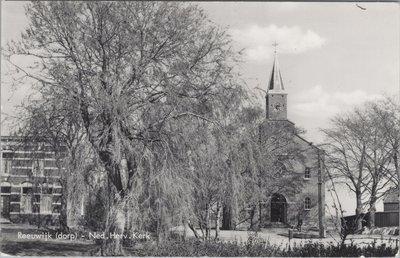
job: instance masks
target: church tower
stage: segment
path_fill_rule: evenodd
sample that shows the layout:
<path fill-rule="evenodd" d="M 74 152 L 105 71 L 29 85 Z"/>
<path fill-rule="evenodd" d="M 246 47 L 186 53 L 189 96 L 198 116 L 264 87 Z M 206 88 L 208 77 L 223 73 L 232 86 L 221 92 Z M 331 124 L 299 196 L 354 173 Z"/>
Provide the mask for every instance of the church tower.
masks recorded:
<path fill-rule="evenodd" d="M 278 63 L 277 54 L 275 50 L 275 56 L 271 75 L 266 96 L 266 116 L 268 120 L 287 120 L 287 94 L 285 91 L 280 71 Z"/>

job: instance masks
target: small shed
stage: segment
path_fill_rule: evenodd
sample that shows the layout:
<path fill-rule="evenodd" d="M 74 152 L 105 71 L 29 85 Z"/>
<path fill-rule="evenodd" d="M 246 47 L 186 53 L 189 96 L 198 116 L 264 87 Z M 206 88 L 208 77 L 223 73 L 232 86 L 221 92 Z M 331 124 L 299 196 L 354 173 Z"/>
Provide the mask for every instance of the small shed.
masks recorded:
<path fill-rule="evenodd" d="M 394 189 L 390 191 L 389 190 L 383 201 L 384 205 L 384 211 L 399 211 L 399 198 L 397 189 Z"/>

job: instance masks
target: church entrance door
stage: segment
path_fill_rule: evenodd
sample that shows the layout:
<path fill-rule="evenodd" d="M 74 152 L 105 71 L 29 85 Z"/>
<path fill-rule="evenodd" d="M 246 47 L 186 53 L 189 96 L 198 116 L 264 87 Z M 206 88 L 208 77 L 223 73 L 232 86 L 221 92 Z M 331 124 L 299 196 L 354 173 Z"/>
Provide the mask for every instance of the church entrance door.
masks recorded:
<path fill-rule="evenodd" d="M 276 193 L 272 195 L 271 204 L 271 222 L 277 222 L 286 223 L 287 221 L 287 203 L 286 199 L 283 195 Z"/>

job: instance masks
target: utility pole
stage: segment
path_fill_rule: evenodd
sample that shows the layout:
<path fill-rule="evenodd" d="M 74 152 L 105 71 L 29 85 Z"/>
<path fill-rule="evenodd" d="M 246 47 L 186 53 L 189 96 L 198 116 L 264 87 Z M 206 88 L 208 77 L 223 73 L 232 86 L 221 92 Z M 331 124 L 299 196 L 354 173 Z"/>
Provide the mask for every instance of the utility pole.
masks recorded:
<path fill-rule="evenodd" d="M 398 238 L 400 243 L 400 168 L 398 165 L 397 167 L 397 173 L 398 181 L 397 179 L 398 189 L 398 220 L 399 218 L 398 225 L 398 233 L 399 231 Z M 395 152 L 395 156 L 398 160 L 400 150 L 399 152 L 400 147 L 399 146 L 395 146 L 398 147 L 394 150 Z M 400 257 L 400 247 L 397 252 L 396 257 Z M 399 101 L 400 99 L 400 94 L 399 96 Z"/>
<path fill-rule="evenodd" d="M 396 171 L 397 175 L 398 193 L 398 220 L 399 218 L 398 225 L 398 233 L 399 231 L 398 238 L 400 243 L 400 166 L 398 165 L 397 164 Z M 395 152 L 394 156 L 396 160 L 400 159 L 400 144 L 397 140 L 397 143 L 394 150 Z M 399 87 L 399 94 L 397 97 L 397 103 L 399 110 L 400 108 L 400 84 Z M 395 120 L 395 125 L 396 123 L 398 127 L 399 128 L 394 128 L 395 134 L 397 131 L 397 129 L 400 131 L 400 127 L 399 126 Z M 396 121 L 399 122 L 400 122 L 400 114 L 397 118 L 395 113 L 394 119 L 399 121 Z M 400 247 L 397 252 L 396 257 L 400 257 Z M 395 112 L 396 112 L 397 108 L 395 106 L 394 111 Z"/>
<path fill-rule="evenodd" d="M 324 204 L 322 199 L 323 191 L 325 188 L 322 187 L 323 182 L 322 173 L 324 168 L 321 167 L 325 164 L 324 163 L 321 159 L 320 149 L 318 147 L 317 151 L 318 163 L 318 210 L 319 230 L 319 237 L 321 238 L 325 238 L 325 234 L 324 215 L 325 209 Z"/>

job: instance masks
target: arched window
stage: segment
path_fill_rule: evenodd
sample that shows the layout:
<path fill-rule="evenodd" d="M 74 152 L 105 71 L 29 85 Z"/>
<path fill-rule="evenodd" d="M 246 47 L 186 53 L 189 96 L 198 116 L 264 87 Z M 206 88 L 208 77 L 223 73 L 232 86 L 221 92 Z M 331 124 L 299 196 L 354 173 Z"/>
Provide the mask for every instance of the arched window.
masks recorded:
<path fill-rule="evenodd" d="M 283 176 L 287 174 L 287 169 L 285 165 L 281 162 L 276 162 L 275 166 L 274 166 L 276 173 L 275 171 L 275 176 Z"/>
<path fill-rule="evenodd" d="M 33 193 L 32 187 L 33 187 L 32 183 L 28 182 L 25 182 L 21 184 L 21 188 L 22 194 L 29 194 Z"/>
<path fill-rule="evenodd" d="M 306 179 L 310 179 L 311 177 L 311 169 L 308 167 L 305 168 L 304 177 Z"/>
<path fill-rule="evenodd" d="M 311 199 L 308 197 L 306 197 L 304 201 L 304 209 L 306 210 L 310 210 L 311 208 Z"/>
<path fill-rule="evenodd" d="M 11 184 L 8 182 L 1 182 L 1 194 L 4 195 L 10 195 L 11 191 Z"/>

